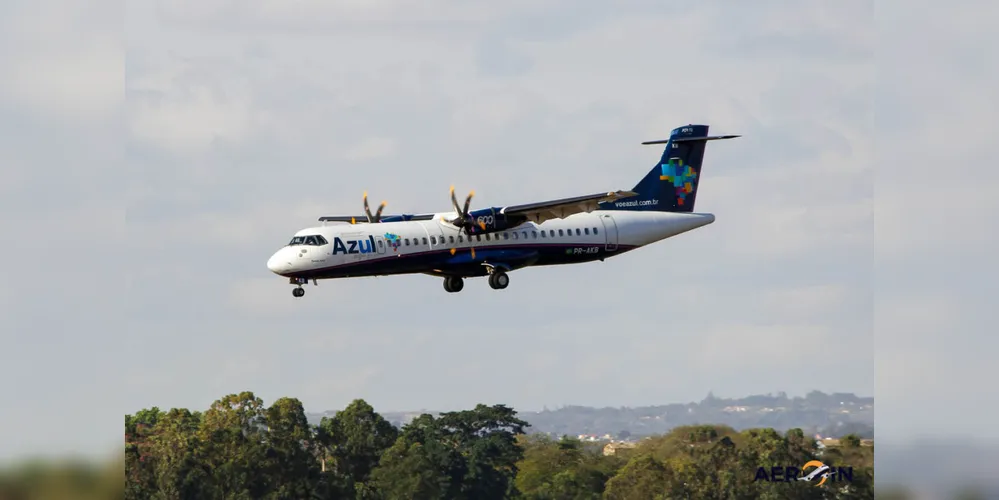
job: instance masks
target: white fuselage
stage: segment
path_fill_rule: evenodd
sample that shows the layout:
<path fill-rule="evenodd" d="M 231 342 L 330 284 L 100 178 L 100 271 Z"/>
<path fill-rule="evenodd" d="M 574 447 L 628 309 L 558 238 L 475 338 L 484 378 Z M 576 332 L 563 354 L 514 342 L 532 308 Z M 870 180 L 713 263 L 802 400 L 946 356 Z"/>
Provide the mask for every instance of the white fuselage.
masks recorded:
<path fill-rule="evenodd" d="M 354 276 L 411 273 L 434 273 L 452 265 L 506 265 L 510 269 L 535 265 L 567 264 L 599 260 L 710 224 L 716 220 L 712 214 L 647 211 L 609 211 L 599 210 L 546 221 L 540 224 L 528 222 L 504 231 L 469 236 L 446 221 L 456 216 L 454 212 L 436 214 L 432 220 L 376 223 L 372 224 L 337 224 L 302 229 L 295 237 L 322 236 L 309 244 L 290 244 L 278 250 L 267 262 L 268 269 L 279 275 L 307 280 Z M 490 262 L 478 262 L 468 257 L 473 250 Z"/>

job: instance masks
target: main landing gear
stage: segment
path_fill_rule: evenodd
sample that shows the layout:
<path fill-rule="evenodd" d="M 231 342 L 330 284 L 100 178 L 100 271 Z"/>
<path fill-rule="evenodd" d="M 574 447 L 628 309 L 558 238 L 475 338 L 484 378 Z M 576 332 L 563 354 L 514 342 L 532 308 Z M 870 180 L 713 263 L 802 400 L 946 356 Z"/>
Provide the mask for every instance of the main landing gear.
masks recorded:
<path fill-rule="evenodd" d="M 496 270 L 489 274 L 488 281 L 491 288 L 498 290 L 507 288 L 509 282 L 509 278 L 507 274 L 500 270 Z M 463 288 L 464 285 L 462 277 L 456 276 L 449 276 L 444 278 L 443 286 L 446 291 L 450 293 L 460 292 Z"/>
<path fill-rule="evenodd" d="M 497 290 L 501 289 L 505 289 L 509 283 L 509 279 L 508 275 L 504 271 L 497 270 L 490 274 L 488 279 L 490 287 Z"/>
<path fill-rule="evenodd" d="M 444 288 L 447 292 L 452 293 L 460 292 L 463 288 L 463 278 L 459 276 L 448 276 L 444 278 Z"/>

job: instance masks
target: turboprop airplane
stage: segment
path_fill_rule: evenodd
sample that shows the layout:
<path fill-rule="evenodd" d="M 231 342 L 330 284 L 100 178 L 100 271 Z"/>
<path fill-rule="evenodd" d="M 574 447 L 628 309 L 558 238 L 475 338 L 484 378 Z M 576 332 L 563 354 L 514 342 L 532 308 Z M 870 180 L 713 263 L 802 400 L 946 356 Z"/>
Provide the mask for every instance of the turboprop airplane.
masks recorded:
<path fill-rule="evenodd" d="M 516 205 L 469 210 L 474 191 L 460 205 L 451 186 L 452 212 L 382 215 L 384 201 L 373 215 L 364 193 L 364 215 L 319 217 L 323 225 L 301 230 L 266 262 L 269 270 L 291 281 L 294 297 L 303 297 L 305 283 L 328 279 L 421 273 L 443 278 L 444 289 L 450 293 L 462 291 L 465 278 L 487 276 L 492 289 L 505 289 L 509 283 L 509 272 L 526 267 L 581 263 L 608 258 L 710 224 L 716 219 L 712 213 L 693 213 L 707 141 L 735 138 L 739 135 L 709 136 L 707 125 L 688 125 L 671 130 L 670 139 L 645 142 L 641 144 L 666 144 L 660 161 L 629 191 L 618 191 Z M 330 225 L 326 222 L 347 223 Z"/>

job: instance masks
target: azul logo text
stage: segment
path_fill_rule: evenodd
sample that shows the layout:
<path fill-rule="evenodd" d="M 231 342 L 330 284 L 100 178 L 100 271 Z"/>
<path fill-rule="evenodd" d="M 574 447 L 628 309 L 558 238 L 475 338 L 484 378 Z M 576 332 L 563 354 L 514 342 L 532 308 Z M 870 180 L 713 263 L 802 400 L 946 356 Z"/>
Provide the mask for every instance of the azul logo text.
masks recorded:
<path fill-rule="evenodd" d="M 369 236 L 367 239 L 357 240 L 347 240 L 345 241 L 338 237 L 334 237 L 332 255 L 342 254 L 361 254 L 372 253 L 375 247 L 373 237 Z"/>

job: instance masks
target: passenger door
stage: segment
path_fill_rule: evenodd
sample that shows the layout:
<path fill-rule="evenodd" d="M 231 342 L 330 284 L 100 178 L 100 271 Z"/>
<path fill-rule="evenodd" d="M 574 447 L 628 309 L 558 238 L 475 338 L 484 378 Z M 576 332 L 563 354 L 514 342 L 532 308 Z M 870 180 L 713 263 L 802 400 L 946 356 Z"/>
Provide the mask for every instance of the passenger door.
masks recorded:
<path fill-rule="evenodd" d="M 600 218 L 603 228 L 605 236 L 605 249 L 608 251 L 613 251 L 617 249 L 618 243 L 618 231 L 616 223 L 610 214 L 603 214 Z"/>
<path fill-rule="evenodd" d="M 374 237 L 375 245 L 375 254 L 380 255 L 385 254 L 387 250 L 387 244 L 384 236 L 380 235 L 376 235 L 372 237 Z"/>

